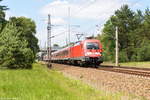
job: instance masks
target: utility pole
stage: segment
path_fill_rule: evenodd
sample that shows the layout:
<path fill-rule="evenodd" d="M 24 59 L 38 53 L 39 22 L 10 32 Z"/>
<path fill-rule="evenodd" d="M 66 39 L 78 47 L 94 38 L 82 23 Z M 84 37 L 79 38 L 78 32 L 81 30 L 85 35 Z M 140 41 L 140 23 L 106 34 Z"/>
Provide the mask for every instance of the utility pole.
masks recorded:
<path fill-rule="evenodd" d="M 51 16 L 52 15 L 48 14 L 48 20 L 47 33 L 47 47 L 48 61 L 48 66 L 47 64 L 48 68 L 51 68 L 52 67 L 51 62 L 51 48 L 52 50 L 51 45 Z"/>
<path fill-rule="evenodd" d="M 70 40 L 70 7 L 68 7 L 68 46 L 70 46 L 71 45 Z M 71 48 L 69 48 L 69 57 L 71 53 Z M 69 58 L 69 62 L 70 64 L 70 60 Z"/>
<path fill-rule="evenodd" d="M 70 45 L 70 6 L 68 9 L 68 45 Z"/>
<path fill-rule="evenodd" d="M 118 54 L 119 51 L 118 46 L 118 27 L 116 25 L 116 66 L 120 65 L 119 64 L 118 57 L 119 52 Z"/>

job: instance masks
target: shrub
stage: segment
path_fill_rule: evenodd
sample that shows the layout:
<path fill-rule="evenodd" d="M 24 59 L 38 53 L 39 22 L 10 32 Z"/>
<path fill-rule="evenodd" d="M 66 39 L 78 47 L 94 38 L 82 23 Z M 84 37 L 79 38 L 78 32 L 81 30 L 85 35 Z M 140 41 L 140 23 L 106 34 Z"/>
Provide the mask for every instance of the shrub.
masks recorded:
<path fill-rule="evenodd" d="M 19 33 L 16 28 L 15 26 L 10 23 L 8 23 L 0 35 L 0 67 L 13 68 L 31 68 L 32 62 L 33 64 L 34 58 L 33 51 L 29 48 L 27 48 L 27 42 L 19 39 L 18 35 Z"/>
<path fill-rule="evenodd" d="M 128 57 L 127 56 L 127 52 L 124 50 L 123 50 L 119 52 L 119 62 L 125 62 L 129 61 Z"/>

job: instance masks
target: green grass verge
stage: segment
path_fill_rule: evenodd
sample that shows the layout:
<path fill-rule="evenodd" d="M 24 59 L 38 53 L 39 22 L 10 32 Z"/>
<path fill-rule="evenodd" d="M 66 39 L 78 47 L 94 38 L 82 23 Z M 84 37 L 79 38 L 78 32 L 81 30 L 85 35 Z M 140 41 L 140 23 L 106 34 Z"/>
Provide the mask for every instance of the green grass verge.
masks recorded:
<path fill-rule="evenodd" d="M 54 70 L 50 70 L 45 67 L 42 65 L 38 64 L 34 64 L 32 70 L 12 70 L 6 69 L 0 70 L 0 100 L 7 99 L 24 100 L 122 100 L 120 99 L 125 97 L 124 96 L 122 93 L 112 93 L 101 91 L 94 90 L 94 89 L 89 86 L 84 84 L 81 82 L 76 80 L 72 80 L 63 76 L 62 74 Z M 131 96 L 127 96 L 128 98 L 128 100 L 131 100 L 136 97 Z"/>
<path fill-rule="evenodd" d="M 150 68 L 150 61 L 148 62 L 131 62 L 119 63 L 120 66 L 124 66 L 135 67 L 148 68 Z M 115 65 L 115 63 L 107 62 L 105 62 L 101 65 Z"/>

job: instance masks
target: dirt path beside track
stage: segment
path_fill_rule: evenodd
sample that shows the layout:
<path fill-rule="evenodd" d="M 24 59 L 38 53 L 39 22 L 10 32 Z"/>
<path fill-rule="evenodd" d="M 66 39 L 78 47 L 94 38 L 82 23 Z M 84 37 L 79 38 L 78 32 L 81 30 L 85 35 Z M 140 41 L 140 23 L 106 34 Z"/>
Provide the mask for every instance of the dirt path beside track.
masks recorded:
<path fill-rule="evenodd" d="M 121 74 L 122 73 L 108 72 L 104 71 L 95 69 L 93 68 L 85 68 L 72 66 L 56 64 L 53 64 L 53 69 L 55 69 L 61 71 L 65 76 L 70 77 L 75 79 L 80 80 L 88 84 L 97 89 L 102 89 L 113 92 L 121 92 L 129 94 L 131 94 L 144 97 L 148 100 L 150 100 L 150 79 L 142 77 L 135 76 L 131 75 Z"/>

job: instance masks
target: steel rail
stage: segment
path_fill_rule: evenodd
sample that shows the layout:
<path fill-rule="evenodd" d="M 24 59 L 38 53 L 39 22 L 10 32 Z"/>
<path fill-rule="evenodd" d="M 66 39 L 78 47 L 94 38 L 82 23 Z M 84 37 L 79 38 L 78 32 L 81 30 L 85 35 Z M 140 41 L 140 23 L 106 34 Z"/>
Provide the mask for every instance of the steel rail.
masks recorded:
<path fill-rule="evenodd" d="M 118 67 L 112 66 L 102 66 L 104 67 L 100 67 L 97 69 L 101 70 L 114 72 L 128 74 L 132 75 L 136 75 L 146 77 L 150 77 L 150 69 L 148 68 L 141 68 L 127 67 L 120 67 L 116 66 Z"/>
<path fill-rule="evenodd" d="M 132 69 L 139 70 L 150 71 L 150 68 L 145 68 L 135 67 L 123 66 L 119 66 L 107 65 L 100 65 L 100 67 L 107 67 L 111 68 L 109 67 L 114 68 L 120 68 L 124 69 L 122 68 L 127 69 Z"/>

